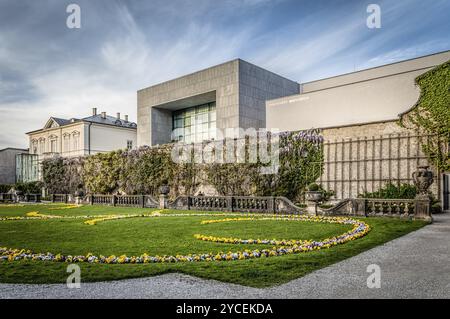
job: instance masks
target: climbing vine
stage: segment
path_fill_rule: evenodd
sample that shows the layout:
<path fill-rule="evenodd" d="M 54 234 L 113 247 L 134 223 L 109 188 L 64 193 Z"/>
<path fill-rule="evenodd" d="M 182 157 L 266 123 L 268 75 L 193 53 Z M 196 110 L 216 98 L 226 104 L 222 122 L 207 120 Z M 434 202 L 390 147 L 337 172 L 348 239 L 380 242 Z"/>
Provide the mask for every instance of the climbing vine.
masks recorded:
<path fill-rule="evenodd" d="M 307 130 L 309 131 L 289 132 L 284 132 L 279 134 L 279 166 L 276 174 L 261 174 L 262 168 L 272 165 L 259 162 L 246 164 L 214 164 L 207 167 L 208 180 L 216 189 L 221 195 L 245 195 L 274 196 L 284 196 L 294 200 L 299 201 L 307 185 L 319 178 L 322 173 L 323 165 L 323 150 L 322 145 L 323 139 L 317 130 Z"/>
<path fill-rule="evenodd" d="M 429 137 L 422 139 L 422 148 L 432 164 L 438 169 L 444 171 L 450 170 L 450 155 L 449 151 L 450 139 L 450 61 L 448 61 L 416 78 L 416 82 L 420 87 L 421 93 L 418 102 L 409 112 L 402 115 L 400 122 L 402 126 L 415 129 Z"/>

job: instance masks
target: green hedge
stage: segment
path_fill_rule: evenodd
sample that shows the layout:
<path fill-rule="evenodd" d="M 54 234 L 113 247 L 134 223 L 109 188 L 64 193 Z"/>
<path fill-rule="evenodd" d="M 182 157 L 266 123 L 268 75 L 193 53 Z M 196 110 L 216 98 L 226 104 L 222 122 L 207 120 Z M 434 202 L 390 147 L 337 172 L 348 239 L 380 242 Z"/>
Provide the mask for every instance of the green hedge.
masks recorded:
<path fill-rule="evenodd" d="M 410 184 L 405 183 L 398 185 L 391 183 L 387 183 L 385 186 L 374 192 L 365 192 L 358 195 L 358 197 L 363 198 L 371 198 L 392 199 L 414 199 L 417 193 L 417 190 L 415 186 Z"/>
<path fill-rule="evenodd" d="M 0 193 L 7 193 L 10 189 L 14 187 L 16 189 L 23 192 L 25 194 L 29 193 L 30 194 L 39 194 L 41 193 L 41 189 L 43 185 L 41 182 L 29 182 L 27 183 L 7 184 L 0 184 Z"/>

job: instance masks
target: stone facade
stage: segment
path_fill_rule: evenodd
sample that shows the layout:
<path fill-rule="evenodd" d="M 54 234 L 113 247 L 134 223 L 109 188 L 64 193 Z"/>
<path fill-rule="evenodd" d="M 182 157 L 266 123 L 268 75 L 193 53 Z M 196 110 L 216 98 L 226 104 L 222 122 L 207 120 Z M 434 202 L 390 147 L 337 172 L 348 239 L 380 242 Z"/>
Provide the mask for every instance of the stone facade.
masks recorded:
<path fill-rule="evenodd" d="M 50 118 L 44 128 L 27 133 L 29 140 L 30 154 L 38 154 L 40 160 L 49 157 L 57 156 L 68 157 L 82 156 L 121 149 L 126 149 L 130 143 L 132 147 L 136 147 L 136 128 L 134 122 L 134 127 L 130 125 L 124 126 L 114 125 L 112 120 L 121 120 L 120 118 L 114 117 L 110 117 L 105 114 L 97 115 L 95 110 L 95 114 L 87 119 L 77 119 L 65 120 Z M 97 121 L 101 121 L 104 115 L 105 124 Z M 132 123 L 127 120 L 126 123 Z"/>

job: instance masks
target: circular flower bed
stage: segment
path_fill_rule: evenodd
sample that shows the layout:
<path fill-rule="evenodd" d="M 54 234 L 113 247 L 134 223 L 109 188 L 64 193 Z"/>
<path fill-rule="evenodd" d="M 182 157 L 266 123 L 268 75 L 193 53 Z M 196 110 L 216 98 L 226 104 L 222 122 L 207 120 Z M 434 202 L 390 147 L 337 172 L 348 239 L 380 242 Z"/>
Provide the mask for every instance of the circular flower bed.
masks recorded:
<path fill-rule="evenodd" d="M 254 214 L 239 218 L 237 213 L 203 214 L 161 214 L 161 210 L 150 214 L 128 215 L 80 216 L 69 217 L 42 215 L 37 212 L 29 212 L 26 217 L 7 217 L 0 220 L 45 219 L 56 218 L 91 218 L 84 224 L 91 225 L 104 221 L 138 217 L 150 217 L 155 218 L 185 216 L 206 216 L 210 217 L 225 216 L 231 216 L 221 219 L 215 219 L 205 220 L 200 223 L 204 225 L 215 223 L 249 221 L 268 220 L 296 222 L 311 222 L 345 224 L 353 226 L 351 230 L 337 236 L 317 241 L 309 240 L 263 239 L 246 239 L 227 237 L 218 237 L 199 234 L 193 236 L 199 240 L 219 243 L 236 244 L 260 244 L 273 245 L 269 249 L 239 250 L 235 251 L 199 254 L 152 256 L 145 253 L 138 256 L 114 255 L 108 256 L 88 254 L 76 256 L 51 253 L 36 253 L 26 249 L 0 248 L 0 260 L 7 261 L 27 260 L 65 262 L 80 262 L 114 264 L 143 263 L 188 262 L 211 261 L 226 261 L 273 257 L 291 254 L 296 254 L 316 250 L 325 249 L 357 239 L 367 234 L 370 230 L 370 226 L 361 221 L 345 217 L 330 217 L 299 215 L 272 215 Z"/>

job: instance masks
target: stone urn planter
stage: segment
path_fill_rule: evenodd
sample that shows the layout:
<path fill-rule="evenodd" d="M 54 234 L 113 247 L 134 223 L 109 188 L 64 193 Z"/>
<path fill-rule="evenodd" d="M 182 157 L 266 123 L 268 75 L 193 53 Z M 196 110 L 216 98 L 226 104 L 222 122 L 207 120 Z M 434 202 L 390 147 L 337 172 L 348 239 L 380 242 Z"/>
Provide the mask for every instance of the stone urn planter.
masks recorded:
<path fill-rule="evenodd" d="M 429 170 L 429 166 L 418 166 L 417 170 L 412 174 L 413 179 L 414 183 L 417 188 L 419 194 L 422 195 L 427 195 L 428 197 L 428 190 L 431 185 L 432 184 L 434 179 L 433 176 L 433 172 Z"/>
<path fill-rule="evenodd" d="M 305 193 L 305 197 L 307 201 L 313 203 L 314 209 L 314 214 L 317 215 L 317 210 L 318 204 L 323 198 L 323 193 L 320 191 L 306 191 Z"/>
<path fill-rule="evenodd" d="M 313 202 L 319 202 L 321 201 L 323 197 L 323 193 L 320 191 L 308 191 L 304 194 L 306 195 L 306 200 Z"/>
<path fill-rule="evenodd" d="M 162 185 L 161 187 L 160 185 L 159 191 L 161 195 L 168 195 L 170 191 L 170 187 L 167 185 Z"/>

